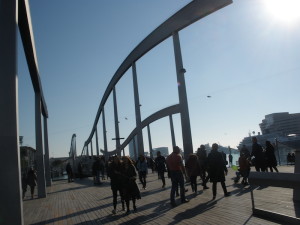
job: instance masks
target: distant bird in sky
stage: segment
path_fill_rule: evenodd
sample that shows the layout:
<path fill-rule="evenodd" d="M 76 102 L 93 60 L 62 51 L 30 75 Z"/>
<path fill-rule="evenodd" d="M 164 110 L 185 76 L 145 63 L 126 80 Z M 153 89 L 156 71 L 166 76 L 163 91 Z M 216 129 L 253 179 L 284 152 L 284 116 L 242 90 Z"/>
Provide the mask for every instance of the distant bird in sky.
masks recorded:
<path fill-rule="evenodd" d="M 211 98 L 210 94 L 209 96 L 208 94 L 207 98 Z"/>
<path fill-rule="evenodd" d="M 127 116 L 126 118 L 125 116 L 125 120 L 128 120 Z"/>

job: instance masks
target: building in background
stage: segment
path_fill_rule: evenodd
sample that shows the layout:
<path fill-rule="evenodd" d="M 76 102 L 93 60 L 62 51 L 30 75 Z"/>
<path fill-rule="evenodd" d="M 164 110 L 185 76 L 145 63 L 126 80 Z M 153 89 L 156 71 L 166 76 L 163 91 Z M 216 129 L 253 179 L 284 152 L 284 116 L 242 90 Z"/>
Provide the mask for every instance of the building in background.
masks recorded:
<path fill-rule="evenodd" d="M 158 148 L 154 148 L 152 149 L 153 153 L 153 157 L 156 158 L 158 150 L 159 151 L 160 151 L 162 156 L 166 156 L 165 157 L 169 155 L 169 152 L 168 147 L 156 147 Z"/>
<path fill-rule="evenodd" d="M 244 144 L 251 152 L 252 148 L 252 138 L 253 136 L 257 137 L 258 143 L 262 145 L 263 148 L 265 148 L 265 142 L 270 141 L 275 148 L 275 153 L 277 160 L 279 164 L 284 164 L 288 163 L 287 160 L 287 155 L 294 152 L 295 150 L 294 146 L 298 145 L 300 142 L 300 113 L 290 114 L 287 112 L 283 112 L 279 113 L 275 113 L 266 115 L 265 117 L 259 125 L 261 129 L 261 135 L 259 131 L 257 136 L 254 131 L 252 137 L 251 134 L 249 131 L 249 136 L 244 138 L 239 144 L 238 149 L 241 149 Z"/>
<path fill-rule="evenodd" d="M 290 114 L 287 112 L 283 112 L 281 113 L 275 113 L 267 115 L 265 117 L 259 125 L 262 133 L 264 135 L 277 133 L 282 135 L 285 136 L 292 134 L 300 134 L 300 113 Z"/>
<path fill-rule="evenodd" d="M 33 148 L 28 146 L 21 146 L 20 149 L 20 154 L 21 168 L 21 172 L 27 173 L 27 171 L 31 168 L 35 168 L 36 170 L 36 162 L 35 157 L 36 149 Z"/>

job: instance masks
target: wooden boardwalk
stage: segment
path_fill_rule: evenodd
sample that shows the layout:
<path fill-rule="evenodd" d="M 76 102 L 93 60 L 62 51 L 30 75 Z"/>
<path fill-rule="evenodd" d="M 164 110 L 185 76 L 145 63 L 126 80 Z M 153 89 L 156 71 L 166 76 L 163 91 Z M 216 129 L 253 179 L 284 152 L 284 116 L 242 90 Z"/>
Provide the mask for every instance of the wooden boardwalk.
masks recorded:
<path fill-rule="evenodd" d="M 79 179 L 72 183 L 67 183 L 66 180 L 53 182 L 52 186 L 47 189 L 47 198 L 29 200 L 28 195 L 24 201 L 24 220 L 25 224 L 59 224 L 64 225 L 75 224 L 79 225 L 88 224 L 187 224 L 228 224 L 232 225 L 237 224 L 277 224 L 277 223 L 252 216 L 251 199 L 249 186 L 244 187 L 240 184 L 234 184 L 232 179 L 235 175 L 233 170 L 229 169 L 230 171 L 226 179 L 226 185 L 232 196 L 224 199 L 222 188 L 218 185 L 218 192 L 216 200 L 212 201 L 212 189 L 202 191 L 201 185 L 199 188 L 199 194 L 196 196 L 192 193 L 189 185 L 186 187 L 190 190 L 185 194 L 190 201 L 190 203 L 180 204 L 180 198 L 177 199 L 178 206 L 173 209 L 170 205 L 169 197 L 170 191 L 170 180 L 166 178 L 166 188 L 162 189 L 161 180 L 157 180 L 157 174 L 149 173 L 147 179 L 147 190 L 141 190 L 142 198 L 137 201 L 137 212 L 133 212 L 127 215 L 121 209 L 121 205 L 116 206 L 118 210 L 116 215 L 112 215 L 112 193 L 110 187 L 109 181 L 106 180 L 102 185 L 94 186 L 91 178 Z M 256 189 L 254 192 L 256 207 L 275 211 L 287 215 L 299 217 L 299 206 L 295 206 L 292 200 L 292 189 L 268 187 L 261 189 Z M 293 172 L 294 166 L 283 166 L 278 169 L 283 172 Z"/>

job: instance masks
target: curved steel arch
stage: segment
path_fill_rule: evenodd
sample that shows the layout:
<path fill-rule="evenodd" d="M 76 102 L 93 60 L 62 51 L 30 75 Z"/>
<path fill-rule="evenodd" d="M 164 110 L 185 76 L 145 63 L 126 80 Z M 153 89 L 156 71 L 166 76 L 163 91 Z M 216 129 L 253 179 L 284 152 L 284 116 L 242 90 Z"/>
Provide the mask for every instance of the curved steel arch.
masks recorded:
<path fill-rule="evenodd" d="M 162 118 L 173 114 L 180 113 L 180 108 L 179 104 L 177 104 L 165 108 L 158 111 L 149 116 L 141 122 L 141 127 L 142 129 L 148 125 Z M 136 127 L 130 134 L 120 147 L 120 149 L 124 149 L 134 137 L 137 133 L 138 131 Z M 111 154 L 112 155 L 117 153 L 117 149 L 111 151 L 107 154 Z"/>
<path fill-rule="evenodd" d="M 202 18 L 232 3 L 232 0 L 194 0 L 181 9 L 163 23 L 152 32 L 139 44 L 133 50 L 126 58 L 122 63 L 115 73 L 107 87 L 99 106 L 93 126 L 92 130 L 87 140 L 85 141 L 85 145 L 91 142 L 93 136 L 99 120 L 101 113 L 106 102 L 110 94 L 117 83 L 126 72 L 132 65 L 136 61 L 153 48 L 169 37 L 175 32 L 179 31 Z"/>

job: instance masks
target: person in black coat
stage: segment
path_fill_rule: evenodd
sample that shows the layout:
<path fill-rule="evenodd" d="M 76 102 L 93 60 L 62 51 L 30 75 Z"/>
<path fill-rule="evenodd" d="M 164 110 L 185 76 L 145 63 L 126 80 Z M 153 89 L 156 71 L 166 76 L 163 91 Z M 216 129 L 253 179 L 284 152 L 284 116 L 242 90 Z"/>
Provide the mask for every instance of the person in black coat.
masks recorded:
<path fill-rule="evenodd" d="M 111 161 L 108 165 L 108 171 L 107 171 L 110 178 L 110 182 L 113 195 L 113 206 L 114 208 L 112 212 L 114 214 L 116 214 L 116 210 L 117 202 L 118 190 L 120 195 L 122 204 L 122 209 L 124 212 L 125 208 L 124 201 L 124 197 L 122 187 L 123 179 L 124 181 L 122 174 L 121 176 L 122 170 L 122 165 L 120 160 L 118 156 L 114 156 L 112 162 Z"/>
<path fill-rule="evenodd" d="M 251 157 L 255 157 L 254 161 L 254 165 L 257 172 L 261 172 L 259 171 L 265 172 L 266 170 L 266 165 L 265 154 L 264 154 L 262 146 L 257 143 L 257 139 L 256 137 L 252 137 L 252 148 Z"/>
<path fill-rule="evenodd" d="M 207 160 L 208 166 L 208 170 L 210 181 L 213 185 L 213 199 L 217 198 L 216 197 L 217 191 L 217 182 L 221 182 L 222 187 L 224 192 L 224 196 L 226 197 L 230 196 L 230 192 L 228 192 L 225 183 L 225 174 L 227 175 L 228 170 L 227 169 L 226 164 L 222 155 L 222 153 L 218 152 L 218 144 L 214 143 L 212 146 L 212 149 L 208 156 Z"/>
<path fill-rule="evenodd" d="M 200 145 L 200 148 L 197 149 L 197 153 L 196 153 L 198 158 L 200 169 L 200 177 L 202 181 L 203 190 L 204 189 L 208 189 L 207 185 L 206 185 L 209 179 L 209 177 L 207 175 L 207 153 L 205 147 L 205 145 Z"/>
<path fill-rule="evenodd" d="M 273 146 L 270 141 L 266 141 L 266 148 L 265 155 L 267 162 L 267 167 L 269 167 L 271 172 L 273 172 L 273 167 L 276 172 L 279 172 L 276 166 L 277 166 L 277 162 L 274 151 L 275 151 Z"/>
<path fill-rule="evenodd" d="M 124 197 L 126 204 L 127 210 L 127 214 L 130 213 L 130 200 L 132 200 L 133 204 L 133 208 L 135 212 L 137 210 L 136 205 L 136 199 L 141 199 L 140 191 L 136 182 L 137 171 L 131 159 L 127 156 L 123 156 L 122 158 L 123 164 L 122 174 L 124 178 L 123 185 L 122 185 Z"/>
<path fill-rule="evenodd" d="M 73 180 L 73 171 L 71 166 L 70 163 L 67 163 L 66 170 L 68 177 L 68 182 L 72 182 Z"/>
<path fill-rule="evenodd" d="M 162 156 L 160 151 L 157 151 L 157 158 L 155 160 L 156 167 L 158 175 L 161 179 L 162 181 L 162 185 L 163 183 L 162 188 L 166 187 L 165 186 L 165 179 L 164 174 L 166 171 L 166 160 L 164 156 Z"/>
<path fill-rule="evenodd" d="M 31 191 L 31 199 L 33 199 L 35 186 L 37 185 L 37 177 L 36 172 L 33 168 L 29 168 L 31 169 L 28 172 L 27 179 L 27 183 L 30 187 Z"/>

